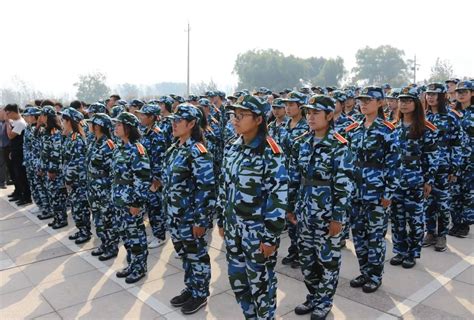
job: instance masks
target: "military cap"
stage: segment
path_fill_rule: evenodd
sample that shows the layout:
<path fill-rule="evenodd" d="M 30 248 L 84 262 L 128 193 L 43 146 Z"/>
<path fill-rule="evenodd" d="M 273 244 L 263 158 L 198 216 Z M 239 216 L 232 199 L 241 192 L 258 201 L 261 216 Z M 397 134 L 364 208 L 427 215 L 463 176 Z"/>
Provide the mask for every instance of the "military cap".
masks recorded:
<path fill-rule="evenodd" d="M 398 96 L 399 99 L 406 98 L 419 99 L 418 90 L 415 88 L 408 86 L 407 87 L 401 88 L 400 93 Z"/>
<path fill-rule="evenodd" d="M 382 88 L 381 87 L 373 86 L 366 86 L 368 87 L 364 87 L 360 93 L 356 98 L 356 99 L 365 98 L 371 98 L 379 100 L 384 99 L 384 93 Z"/>
<path fill-rule="evenodd" d="M 136 99 L 135 99 L 131 101 L 129 105 L 132 106 L 140 108 L 145 104 L 142 100 Z"/>
<path fill-rule="evenodd" d="M 111 117 L 113 118 L 117 118 L 119 114 L 120 114 L 126 111 L 126 109 L 125 107 L 121 105 L 116 105 L 118 106 L 114 106 L 111 110 Z"/>
<path fill-rule="evenodd" d="M 159 99 L 159 103 L 165 103 L 163 104 L 171 106 L 173 104 L 174 100 L 169 96 L 163 96 Z"/>
<path fill-rule="evenodd" d="M 76 122 L 79 122 L 83 120 L 84 118 L 83 114 L 77 110 L 73 108 L 64 108 L 66 109 L 62 110 L 61 114 L 63 118 L 66 117 Z"/>
<path fill-rule="evenodd" d="M 462 81 L 457 84 L 455 91 L 464 90 L 469 90 L 473 91 L 473 83 L 470 81 Z"/>
<path fill-rule="evenodd" d="M 398 99 L 401 89 L 399 88 L 392 88 L 390 92 L 387 94 L 386 98 L 389 99 Z"/>
<path fill-rule="evenodd" d="M 333 91 L 333 96 L 332 94 L 333 99 L 334 99 L 340 102 L 345 102 L 347 100 L 347 96 L 345 92 L 340 90 L 337 90 Z"/>
<path fill-rule="evenodd" d="M 126 107 L 128 105 L 127 101 L 123 100 L 118 100 L 116 103 L 117 105 Z"/>
<path fill-rule="evenodd" d="M 460 81 L 460 79 L 456 78 L 450 78 L 445 81 L 446 84 L 450 82 L 452 82 L 456 84 L 458 84 Z"/>
<path fill-rule="evenodd" d="M 285 107 L 285 105 L 283 101 L 283 99 L 279 98 L 275 98 L 277 99 L 274 99 L 272 103 L 272 107 L 283 108 Z"/>
<path fill-rule="evenodd" d="M 209 107 L 211 106 L 211 103 L 209 99 L 205 98 L 201 98 L 200 100 L 199 98 L 198 104 L 202 106 Z"/>
<path fill-rule="evenodd" d="M 99 102 L 96 102 L 91 104 L 86 111 L 86 112 L 91 113 L 105 113 L 106 111 L 106 106 L 103 104 Z"/>
<path fill-rule="evenodd" d="M 184 103 L 185 101 L 186 100 L 182 97 L 178 95 L 172 94 L 170 94 L 170 97 L 175 101 L 180 103 Z"/>
<path fill-rule="evenodd" d="M 134 114 L 127 112 L 122 112 L 115 118 L 110 119 L 115 122 L 119 122 L 125 124 L 138 128 L 140 124 L 139 120 L 138 119 Z"/>
<path fill-rule="evenodd" d="M 206 97 L 214 97 L 218 95 L 214 92 L 215 91 L 210 90 L 208 91 L 206 91 L 205 94 Z"/>
<path fill-rule="evenodd" d="M 200 99 L 199 98 L 197 95 L 191 94 L 190 94 L 186 100 L 186 102 L 190 102 L 191 101 L 196 102 Z"/>
<path fill-rule="evenodd" d="M 199 120 L 200 118 L 200 113 L 199 109 L 192 105 L 188 103 L 183 103 L 179 105 L 178 105 L 175 113 L 170 116 L 171 119 L 184 119 L 189 121 L 194 120 Z"/>
<path fill-rule="evenodd" d="M 257 97 L 252 95 L 243 95 L 245 96 L 240 96 L 236 103 L 229 106 L 228 108 L 233 110 L 237 109 L 241 109 L 248 110 L 255 114 L 259 115 L 263 115 L 264 113 L 264 105 L 261 100 Z"/>
<path fill-rule="evenodd" d="M 326 95 L 314 95 L 309 99 L 308 103 L 302 106 L 302 108 L 332 112 L 335 110 L 334 100 L 330 97 Z"/>
<path fill-rule="evenodd" d="M 49 105 L 45 105 L 47 106 L 43 106 L 43 108 L 41 110 L 41 115 L 52 116 L 56 116 L 57 114 L 57 113 L 54 107 Z"/>
<path fill-rule="evenodd" d="M 103 113 L 95 113 L 92 117 L 88 122 L 92 123 L 92 124 L 100 126 L 106 128 L 111 128 L 112 126 L 112 121 L 110 117 L 107 114 Z"/>
<path fill-rule="evenodd" d="M 430 83 L 427 87 L 426 93 L 446 93 L 447 90 L 445 85 L 441 83 Z"/>
<path fill-rule="evenodd" d="M 137 110 L 138 113 L 154 115 L 158 116 L 159 115 L 161 110 L 159 106 L 152 104 L 146 104 L 139 110 Z"/>
<path fill-rule="evenodd" d="M 288 93 L 287 97 L 283 99 L 283 102 L 296 102 L 300 104 L 301 105 L 305 104 L 307 100 L 307 96 L 301 92 L 293 91 L 289 93 Z"/>

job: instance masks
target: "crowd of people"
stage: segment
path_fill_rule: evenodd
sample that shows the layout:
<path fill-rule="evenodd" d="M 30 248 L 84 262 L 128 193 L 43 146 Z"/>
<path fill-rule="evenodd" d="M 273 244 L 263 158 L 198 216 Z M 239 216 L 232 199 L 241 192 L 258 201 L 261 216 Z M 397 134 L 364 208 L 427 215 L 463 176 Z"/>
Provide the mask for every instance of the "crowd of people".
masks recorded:
<path fill-rule="evenodd" d="M 186 98 L 172 94 L 145 102 L 137 99 L 128 102 L 113 94 L 109 99 L 88 104 L 75 100 L 66 108 L 53 100 L 38 100 L 22 109 L 16 104 L 5 105 L 0 112 L 1 171 L 5 158 L 16 189 L 9 197 L 19 205 L 31 204 L 31 196 L 38 209 L 38 219 L 48 220 L 52 229 L 59 229 L 68 225 L 67 212 L 68 205 L 77 230 L 68 238 L 79 245 L 91 239 L 93 226 L 101 245 L 90 252 L 101 261 L 115 258 L 122 240 L 127 253 L 127 266 L 115 274 L 130 284 L 146 276 L 148 249 L 162 246 L 169 235 L 184 268 L 184 289 L 169 302 L 172 306 L 181 308 L 182 314 L 192 314 L 207 304 L 212 267 L 208 253 L 209 232 L 216 225 L 225 243 L 229 282 L 246 319 L 275 319 L 277 283 L 275 269 L 281 234 L 287 230 L 291 243 L 282 263 L 301 270 L 308 293 L 303 303 L 294 307 L 297 315 L 311 314 L 311 319 L 325 319 L 332 307 L 341 265 L 341 251 L 351 233 L 361 273 L 349 284 L 367 293 L 375 292 L 382 282 L 386 250 L 386 234 L 390 220 L 394 256 L 389 263 L 411 269 L 421 257 L 422 247 L 432 247 L 441 253 L 447 249 L 447 235 L 465 238 L 474 219 L 474 94 L 473 81 L 449 79 L 445 82 L 393 88 L 389 85 L 360 87 L 305 87 L 274 92 L 262 86 L 253 92 L 241 90 L 228 97 L 223 91 L 209 91 L 200 96 L 190 95 Z M 147 236 L 144 221 L 147 215 L 153 233 Z M 0 188 L 6 176 L 0 171 Z"/>

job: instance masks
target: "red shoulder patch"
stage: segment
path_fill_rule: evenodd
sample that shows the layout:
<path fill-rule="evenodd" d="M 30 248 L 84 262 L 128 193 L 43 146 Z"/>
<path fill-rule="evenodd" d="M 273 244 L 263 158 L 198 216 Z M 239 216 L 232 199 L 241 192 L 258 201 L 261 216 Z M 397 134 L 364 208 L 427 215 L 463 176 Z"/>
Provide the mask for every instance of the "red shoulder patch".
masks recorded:
<path fill-rule="evenodd" d="M 455 114 L 460 118 L 464 117 L 463 116 L 459 111 L 453 108 L 451 108 L 451 111 Z"/>
<path fill-rule="evenodd" d="M 106 142 L 109 148 L 112 150 L 116 147 L 115 146 L 114 142 L 110 139 L 109 138 Z"/>
<path fill-rule="evenodd" d="M 281 148 L 272 137 L 268 136 L 266 139 L 267 142 L 271 148 L 274 154 L 280 154 L 282 153 L 282 149 Z"/>
<path fill-rule="evenodd" d="M 438 130 L 438 128 L 432 123 L 426 120 L 425 121 L 425 126 L 431 130 L 434 131 Z"/>
<path fill-rule="evenodd" d="M 203 144 L 198 142 L 198 143 L 195 144 L 195 145 L 198 149 L 200 152 L 204 154 L 208 152 L 206 148 Z"/>
<path fill-rule="evenodd" d="M 162 130 L 158 127 L 156 127 L 152 130 L 156 133 L 160 133 L 161 131 Z"/>
<path fill-rule="evenodd" d="M 348 141 L 341 135 L 339 133 L 335 133 L 334 136 L 335 138 L 343 144 L 346 144 Z"/>
<path fill-rule="evenodd" d="M 144 154 L 145 156 L 145 149 L 142 144 L 138 143 L 136 143 L 137 151 L 138 149 L 139 154 L 143 156 Z"/>
<path fill-rule="evenodd" d="M 74 132 L 71 137 L 71 140 L 74 141 L 75 141 L 77 137 L 77 133 Z"/>
<path fill-rule="evenodd" d="M 358 127 L 359 127 L 359 123 L 357 122 L 355 122 L 345 128 L 345 132 L 348 132 Z"/>
<path fill-rule="evenodd" d="M 383 124 L 392 130 L 396 129 L 395 128 L 395 126 L 390 122 L 386 120 L 383 120 Z"/>

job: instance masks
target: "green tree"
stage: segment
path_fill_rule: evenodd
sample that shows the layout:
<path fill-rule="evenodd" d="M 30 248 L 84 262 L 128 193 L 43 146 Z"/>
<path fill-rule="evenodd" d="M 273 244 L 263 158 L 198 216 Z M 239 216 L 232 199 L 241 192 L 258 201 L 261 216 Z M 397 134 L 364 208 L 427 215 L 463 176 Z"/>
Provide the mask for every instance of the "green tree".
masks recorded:
<path fill-rule="evenodd" d="M 76 97 L 80 100 L 88 102 L 94 102 L 109 95 L 110 91 L 109 87 L 106 84 L 106 76 L 100 72 L 96 72 L 79 76 L 79 81 L 73 84 L 77 89 Z"/>
<path fill-rule="evenodd" d="M 316 77 L 311 80 L 312 83 L 316 85 L 333 86 L 337 86 L 343 78 L 345 72 L 344 63 L 343 59 L 340 56 L 335 59 L 331 59 L 325 60 L 323 64 Z"/>
<path fill-rule="evenodd" d="M 202 81 L 198 83 L 193 83 L 191 86 L 191 94 L 195 94 L 198 95 L 203 94 L 207 91 L 218 90 L 217 85 L 212 79 L 208 82 Z"/>
<path fill-rule="evenodd" d="M 139 98 L 141 94 L 140 89 L 137 85 L 128 83 L 124 83 L 116 86 L 115 91 L 116 92 L 122 97 L 125 99 Z"/>
<path fill-rule="evenodd" d="M 401 86 L 409 81 L 408 77 L 409 73 L 407 62 L 404 59 L 404 51 L 387 45 L 383 45 L 375 48 L 366 47 L 357 51 L 356 56 L 356 66 L 351 70 L 354 74 L 353 81 L 355 82 L 359 81 L 365 84 L 376 84 L 389 83 L 393 86 Z"/>
<path fill-rule="evenodd" d="M 435 64 L 431 68 L 431 74 L 429 80 L 429 82 L 443 82 L 448 79 L 452 77 L 453 77 L 454 73 L 453 68 L 451 64 L 448 60 L 443 60 L 438 57 L 436 60 Z"/>

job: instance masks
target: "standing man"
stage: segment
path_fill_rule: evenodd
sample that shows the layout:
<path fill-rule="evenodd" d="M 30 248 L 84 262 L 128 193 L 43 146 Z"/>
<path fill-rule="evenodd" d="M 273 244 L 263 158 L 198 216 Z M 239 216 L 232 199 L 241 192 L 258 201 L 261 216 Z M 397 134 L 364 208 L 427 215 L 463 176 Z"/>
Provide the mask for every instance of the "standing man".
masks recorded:
<path fill-rule="evenodd" d="M 5 112 L 3 107 L 0 107 L 0 189 L 6 189 L 7 181 L 7 148 L 10 142 L 7 133 L 7 120 Z"/>

